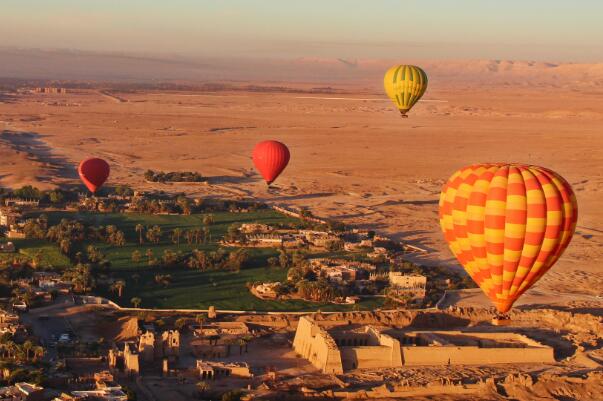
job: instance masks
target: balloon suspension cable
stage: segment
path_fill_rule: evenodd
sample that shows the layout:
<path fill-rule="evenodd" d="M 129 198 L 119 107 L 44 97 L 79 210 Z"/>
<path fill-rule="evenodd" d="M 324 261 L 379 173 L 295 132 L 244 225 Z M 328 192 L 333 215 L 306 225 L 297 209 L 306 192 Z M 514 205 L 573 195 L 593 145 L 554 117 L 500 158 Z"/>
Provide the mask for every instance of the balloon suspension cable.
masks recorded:
<path fill-rule="evenodd" d="M 405 111 L 400 111 L 401 117 L 404 118 L 408 118 L 408 116 Z"/>

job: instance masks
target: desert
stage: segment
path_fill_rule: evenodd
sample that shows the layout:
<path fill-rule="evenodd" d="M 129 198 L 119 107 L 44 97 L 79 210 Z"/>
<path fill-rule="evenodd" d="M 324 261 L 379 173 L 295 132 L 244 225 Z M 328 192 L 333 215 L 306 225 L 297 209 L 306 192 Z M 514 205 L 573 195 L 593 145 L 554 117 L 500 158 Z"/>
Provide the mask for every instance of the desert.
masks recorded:
<path fill-rule="evenodd" d="M 92 90 L 73 89 L 66 95 L 25 95 L 1 105 L 4 124 L 3 149 L 14 165 L 2 171 L 2 180 L 14 187 L 23 184 L 57 185 L 64 182 L 75 182 L 76 174 L 68 168 L 87 155 L 99 155 L 112 162 L 113 179 L 143 189 L 149 187 L 142 178 L 144 170 L 197 170 L 212 178 L 209 186 L 168 184 L 164 189 L 194 194 L 257 198 L 270 203 L 308 207 L 319 216 L 334 217 L 348 223 L 379 231 L 430 250 L 425 262 L 452 266 L 456 264 L 444 243 L 437 221 L 438 200 L 442 184 L 453 171 L 469 163 L 507 161 L 556 167 L 576 189 L 580 210 L 577 232 L 568 251 L 548 275 L 534 288 L 561 293 L 569 291 L 575 296 L 598 296 L 603 278 L 597 266 L 603 254 L 599 222 L 603 217 L 597 205 L 603 179 L 600 127 L 603 120 L 600 65 L 548 65 L 490 61 L 486 62 L 434 62 L 433 88 L 408 121 L 402 121 L 393 111 L 377 85 L 353 87 L 322 82 L 281 82 L 277 84 L 237 83 L 235 92 L 227 85 L 220 91 Z M 295 150 L 287 173 L 269 193 L 253 169 L 249 154 L 255 142 L 268 137 L 285 141 Z M 374 61 L 365 68 L 366 82 L 374 75 Z M 314 88 L 330 87 L 337 95 L 318 93 Z M 460 84 L 448 78 L 457 73 L 468 81 Z M 471 83 L 467 66 L 481 73 Z M 48 170 L 65 170 L 63 174 L 49 175 Z M 258 85 L 259 89 L 250 92 L 249 85 Z"/>
<path fill-rule="evenodd" d="M 113 251 L 123 245 L 94 243 L 113 263 L 98 275 L 98 291 L 76 290 L 19 316 L 45 343 L 72 331 L 76 337 L 47 352 L 90 380 L 100 370 L 111 369 L 111 380 L 94 378 L 99 384 L 116 380 L 145 400 L 211 399 L 214 391 L 245 390 L 247 399 L 311 399 L 588 400 L 602 398 L 601 380 L 603 216 L 599 196 L 603 188 L 603 70 L 600 64 L 547 63 L 514 61 L 418 61 L 430 73 L 429 91 L 403 120 L 383 93 L 379 80 L 390 60 L 358 60 L 351 66 L 343 60 L 307 58 L 284 62 L 260 61 L 248 70 L 226 70 L 189 62 L 167 67 L 164 61 L 83 54 L 77 62 L 96 66 L 71 79 L 68 72 L 57 80 L 35 80 L 23 63 L 24 78 L 5 78 L 1 85 L 0 185 L 9 190 L 31 185 L 45 191 L 60 189 L 82 191 L 76 169 L 80 160 L 90 156 L 101 157 L 112 166 L 108 186 L 126 186 L 136 191 L 203 200 L 198 211 L 162 216 L 109 212 L 94 204 L 92 210 L 67 210 L 55 205 L 43 208 L 51 227 L 69 225 L 68 218 L 84 224 L 110 224 L 125 232 L 127 250 L 143 251 L 142 263 Z M 333 220 L 421 250 L 402 254 L 405 264 L 462 275 L 463 269 L 448 248 L 438 222 L 438 203 L 443 184 L 461 166 L 483 162 L 511 162 L 548 166 L 563 175 L 575 190 L 579 207 L 578 225 L 571 244 L 553 268 L 514 305 L 510 326 L 493 326 L 491 302 L 478 288 L 448 288 L 433 306 L 409 307 L 359 303 L 356 307 L 300 303 L 298 299 L 278 299 L 262 305 L 245 290 L 238 303 L 227 303 L 220 288 L 195 309 L 193 293 L 173 297 L 185 307 L 175 307 L 167 294 L 200 274 L 206 291 L 251 271 L 273 278 L 274 272 L 257 266 L 233 272 L 202 272 L 189 268 L 153 266 L 149 255 L 149 270 L 163 274 L 146 288 L 144 248 L 176 247 L 168 238 L 157 244 L 133 226 L 192 229 L 207 212 L 204 201 L 258 202 L 271 210 L 250 211 L 265 225 L 289 222 L 270 208 L 310 211 L 315 218 Z M 252 166 L 251 151 L 256 143 L 269 138 L 285 142 L 291 151 L 290 164 L 269 188 Z M 137 81 L 125 66 L 121 79 L 106 79 L 108 69 L 98 59 L 160 70 L 166 82 Z M 145 178 L 146 171 L 199 171 L 205 182 L 152 182 Z M 226 225 L 235 218 L 254 225 L 245 213 L 218 210 L 210 230 L 216 237 L 232 234 Z M 473 347 L 488 363 L 465 357 L 456 360 L 452 348 Z M 450 358 L 411 359 L 416 353 L 432 351 L 441 346 Z M 311 320 L 315 338 L 310 353 L 304 328 Z M 72 342 L 93 348 L 80 355 L 67 345 Z M 36 87 L 66 88 L 65 93 L 40 93 Z M 412 337 L 429 338 L 414 348 L 403 342 Z M 194 80 L 197 73 L 212 77 L 211 71 L 222 71 L 206 82 Z M 74 56 L 52 53 L 46 67 L 52 69 L 55 58 Z M 95 198 L 83 196 L 78 201 L 85 206 Z M 367 358 L 388 351 L 395 356 Z M 130 299 L 140 287 L 148 291 Z M 31 53 L 16 52 L 27 61 Z"/>

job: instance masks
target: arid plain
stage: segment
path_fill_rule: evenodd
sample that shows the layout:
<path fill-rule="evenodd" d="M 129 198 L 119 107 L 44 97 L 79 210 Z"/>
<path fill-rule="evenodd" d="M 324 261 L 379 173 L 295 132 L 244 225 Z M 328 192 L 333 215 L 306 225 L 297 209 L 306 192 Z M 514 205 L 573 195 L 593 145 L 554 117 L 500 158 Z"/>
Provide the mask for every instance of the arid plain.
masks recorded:
<path fill-rule="evenodd" d="M 600 305 L 603 285 L 603 208 L 603 71 L 599 65 L 534 65 L 529 63 L 459 62 L 428 65 L 427 72 L 434 71 L 428 92 L 406 120 L 401 118 L 381 91 L 379 80 L 368 80 L 381 65 L 370 65 L 362 79 L 328 82 L 307 79 L 303 82 L 232 82 L 184 90 L 160 90 L 153 87 L 123 90 L 124 85 L 97 84 L 94 89 L 72 89 L 65 95 L 23 93 L 4 96 L 0 105 L 1 148 L 0 185 L 13 186 L 29 183 L 44 187 L 76 181 L 75 167 L 82 158 L 92 155 L 108 159 L 112 168 L 111 183 L 127 183 L 138 189 L 153 188 L 203 195 L 253 197 L 272 203 L 308 207 L 316 214 L 379 231 L 429 250 L 427 254 L 416 257 L 427 263 L 459 267 L 451 255 L 440 232 L 437 215 L 439 193 L 443 183 L 458 167 L 477 162 L 515 162 L 542 165 L 557 171 L 573 185 L 578 199 L 580 212 L 576 236 L 560 261 L 518 304 Z M 285 141 L 293 154 L 288 168 L 269 191 L 254 169 L 250 158 L 253 145 L 264 138 Z M 195 170 L 211 178 L 208 184 L 145 184 L 143 174 L 146 169 L 169 170 Z M 461 301 L 467 304 L 484 303 L 484 297 L 471 295 Z M 456 70 L 463 79 L 454 79 Z"/>

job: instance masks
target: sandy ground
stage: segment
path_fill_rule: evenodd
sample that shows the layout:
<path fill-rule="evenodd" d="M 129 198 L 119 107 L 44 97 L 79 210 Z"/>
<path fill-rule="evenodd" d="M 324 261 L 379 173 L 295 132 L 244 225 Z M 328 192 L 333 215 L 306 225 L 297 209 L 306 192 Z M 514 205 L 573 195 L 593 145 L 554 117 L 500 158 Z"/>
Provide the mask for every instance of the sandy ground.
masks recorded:
<path fill-rule="evenodd" d="M 561 261 L 535 286 L 535 304 L 554 301 L 560 293 L 591 297 L 600 294 L 603 282 L 603 211 L 600 198 L 603 188 L 603 90 L 598 86 L 544 85 L 537 87 L 517 85 L 444 85 L 433 86 L 407 119 L 401 119 L 387 100 L 372 89 L 347 89 L 344 94 L 330 95 L 295 93 L 217 92 L 157 92 L 116 93 L 108 90 L 87 90 L 64 95 L 23 94 L 0 106 L 5 131 L 0 138 L 0 185 L 9 186 L 38 182 L 44 186 L 77 181 L 75 165 L 89 154 L 107 159 L 112 165 L 111 183 L 128 183 L 137 188 L 151 188 L 141 177 L 145 169 L 174 170 L 195 170 L 211 177 L 210 184 L 156 185 L 162 189 L 201 195 L 254 197 L 276 204 L 307 206 L 320 216 L 334 217 L 422 246 L 431 252 L 420 258 L 423 262 L 458 267 L 444 241 L 438 225 L 437 204 L 441 185 L 456 169 L 474 162 L 521 162 L 546 166 L 560 173 L 575 187 L 580 209 L 577 233 Z M 268 138 L 284 141 L 292 151 L 291 163 L 270 192 L 254 171 L 250 156 L 254 143 Z"/>

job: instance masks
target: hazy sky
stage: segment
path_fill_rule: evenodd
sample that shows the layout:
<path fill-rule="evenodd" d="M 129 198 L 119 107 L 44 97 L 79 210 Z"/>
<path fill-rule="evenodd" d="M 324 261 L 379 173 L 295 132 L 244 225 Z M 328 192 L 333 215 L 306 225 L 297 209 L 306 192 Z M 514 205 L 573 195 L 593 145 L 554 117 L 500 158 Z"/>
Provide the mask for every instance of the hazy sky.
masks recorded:
<path fill-rule="evenodd" d="M 446 58 L 517 59 L 561 61 L 603 61 L 603 0 L 276 0 L 1 0 L 0 5 L 0 46 L 11 47 L 75 49 L 202 56 L 319 57 L 370 58 L 398 58 L 402 56 L 433 59 Z"/>

